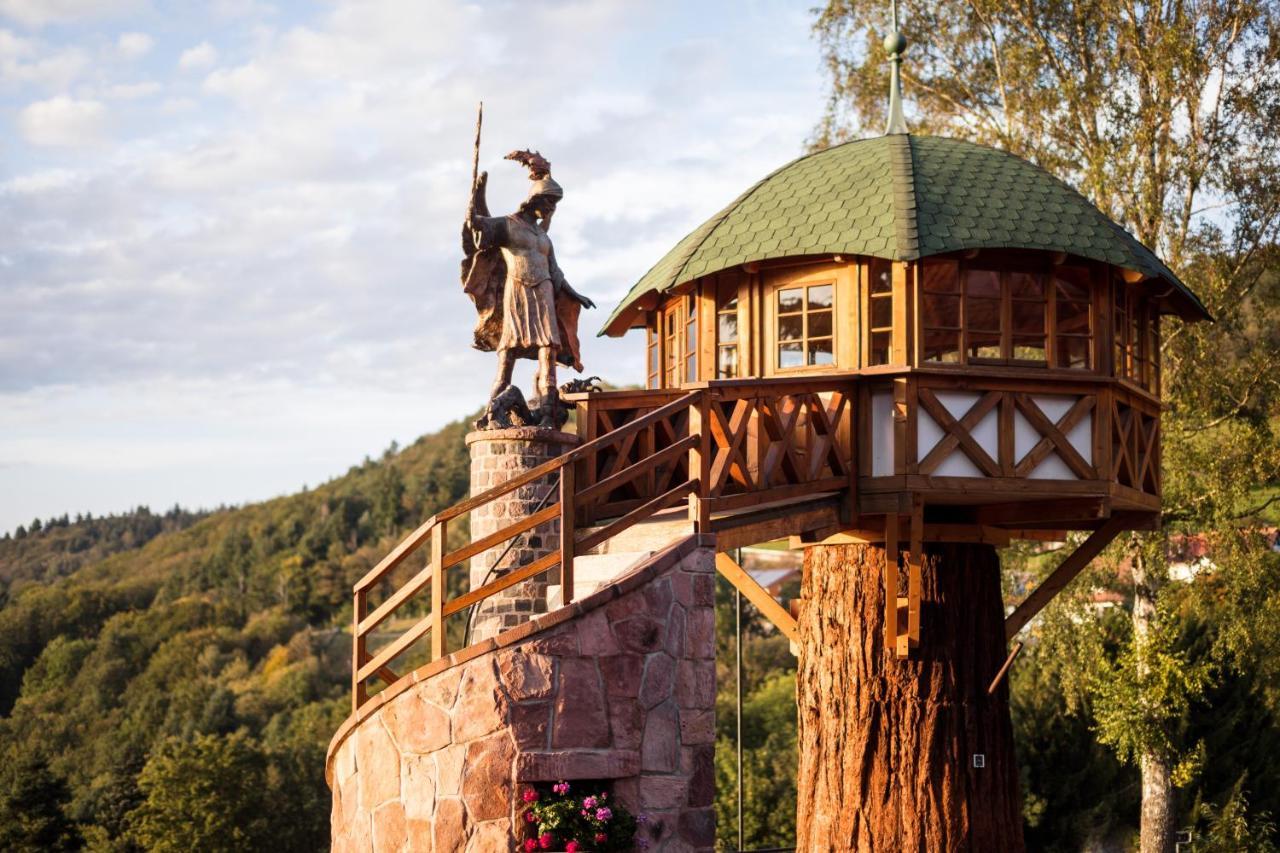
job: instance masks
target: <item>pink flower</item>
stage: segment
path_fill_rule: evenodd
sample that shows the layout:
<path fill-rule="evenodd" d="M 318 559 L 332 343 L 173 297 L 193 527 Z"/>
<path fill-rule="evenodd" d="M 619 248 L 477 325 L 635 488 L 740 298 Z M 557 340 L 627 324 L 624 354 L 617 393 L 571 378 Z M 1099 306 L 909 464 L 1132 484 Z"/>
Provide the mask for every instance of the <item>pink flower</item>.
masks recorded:
<path fill-rule="evenodd" d="M 569 783 L 562 781 L 552 786 L 553 792 L 559 795 L 566 795 L 570 789 Z"/>
<path fill-rule="evenodd" d="M 602 821 L 608 821 L 614 815 L 609 807 L 601 807 L 596 811 L 595 816 L 596 819 Z"/>
<path fill-rule="evenodd" d="M 528 823 L 533 823 L 537 821 L 537 818 L 533 812 L 530 811 L 525 813 L 525 821 Z"/>
<path fill-rule="evenodd" d="M 538 846 L 537 840 L 531 838 L 525 840 L 523 847 L 527 853 L 537 850 Z"/>
<path fill-rule="evenodd" d="M 598 802 L 596 797 L 588 796 L 583 801 L 583 807 L 588 810 L 596 808 Z"/>
<path fill-rule="evenodd" d="M 544 850 L 549 850 L 553 842 L 553 836 L 549 833 L 543 833 L 537 841 L 539 847 Z"/>
<path fill-rule="evenodd" d="M 602 832 L 597 832 L 594 837 L 594 841 L 598 844 L 602 844 L 607 841 L 608 836 Z"/>
<path fill-rule="evenodd" d="M 566 845 L 566 853 L 577 853 L 580 849 L 579 843 L 575 840 L 570 840 Z"/>
<path fill-rule="evenodd" d="M 528 788 L 523 791 L 522 798 L 525 803 L 531 803 L 538 800 L 538 794 L 533 788 Z"/>

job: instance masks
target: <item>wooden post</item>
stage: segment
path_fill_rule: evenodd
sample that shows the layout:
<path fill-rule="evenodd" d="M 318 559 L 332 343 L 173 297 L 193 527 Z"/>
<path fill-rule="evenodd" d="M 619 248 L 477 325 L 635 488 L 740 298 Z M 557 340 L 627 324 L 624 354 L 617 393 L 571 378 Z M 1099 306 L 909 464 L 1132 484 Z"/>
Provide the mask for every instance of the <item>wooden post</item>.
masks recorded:
<path fill-rule="evenodd" d="M 443 615 L 445 584 L 444 562 L 445 545 L 447 534 L 447 522 L 439 521 L 433 532 L 431 566 L 432 571 L 431 592 L 431 660 L 437 660 L 445 655 L 444 619 Z"/>
<path fill-rule="evenodd" d="M 357 589 L 354 594 L 352 637 L 352 713 L 356 712 L 367 700 L 368 696 L 366 683 L 358 675 L 360 669 L 367 661 L 366 641 L 360 630 L 360 624 L 367 614 L 367 590 Z"/>
<path fill-rule="evenodd" d="M 571 603 L 574 597 L 574 569 L 576 525 L 575 498 L 575 472 L 573 462 L 562 466 L 560 473 L 559 497 L 560 505 L 560 555 L 561 601 L 562 606 Z"/>
<path fill-rule="evenodd" d="M 892 653 L 896 653 L 899 630 L 898 625 L 898 542 L 899 518 L 896 512 L 885 516 L 885 547 L 884 551 L 885 567 L 885 648 Z"/>
<path fill-rule="evenodd" d="M 689 449 L 688 471 L 690 479 L 697 482 L 697 489 L 689 494 L 689 520 L 694 523 L 696 533 L 706 533 L 710 531 L 709 504 L 704 500 L 709 496 L 709 488 L 711 453 L 711 439 L 709 417 L 710 393 L 704 390 L 696 402 L 689 407 L 688 428 L 690 435 L 700 439 Z"/>
<path fill-rule="evenodd" d="M 921 603 L 924 523 L 923 518 L 923 499 L 917 494 L 913 499 L 910 536 L 908 595 L 908 639 L 909 647 L 917 647 L 920 641 L 920 609 Z"/>

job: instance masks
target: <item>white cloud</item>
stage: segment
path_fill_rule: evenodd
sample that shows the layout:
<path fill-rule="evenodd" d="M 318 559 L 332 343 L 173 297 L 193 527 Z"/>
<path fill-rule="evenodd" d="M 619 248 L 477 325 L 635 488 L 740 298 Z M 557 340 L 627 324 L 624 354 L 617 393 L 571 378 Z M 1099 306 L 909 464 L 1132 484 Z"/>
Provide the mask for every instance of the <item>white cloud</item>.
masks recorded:
<path fill-rule="evenodd" d="M 127 32 L 118 37 L 117 48 L 120 54 L 128 59 L 134 59 L 146 55 L 154 45 L 154 40 L 148 34 L 140 32 Z"/>
<path fill-rule="evenodd" d="M 27 26 L 38 28 L 53 23 L 67 23 L 117 15 L 141 6 L 140 0 L 0 0 L 0 16 L 7 17 Z"/>
<path fill-rule="evenodd" d="M 161 84 L 155 81 L 142 81 L 134 83 L 111 85 L 105 91 L 105 96 L 115 100 L 134 100 L 152 96 L 161 92 L 163 88 Z"/>
<path fill-rule="evenodd" d="M 190 70 L 205 68 L 212 66 L 217 60 L 218 52 L 207 40 L 197 45 L 184 51 L 180 56 L 178 64 L 181 69 Z"/>
<path fill-rule="evenodd" d="M 64 90 L 78 78 L 90 61 L 86 52 L 76 47 L 51 48 L 39 41 L 18 36 L 9 30 L 0 29 L 0 85 L 7 87 L 33 85 L 46 90 Z"/>
<path fill-rule="evenodd" d="M 47 100 L 31 103 L 20 112 L 17 119 L 18 127 L 28 142 L 40 146 L 74 146 L 92 143 L 99 138 L 104 127 L 107 115 L 106 109 L 99 101 L 71 99 L 63 94 Z"/>

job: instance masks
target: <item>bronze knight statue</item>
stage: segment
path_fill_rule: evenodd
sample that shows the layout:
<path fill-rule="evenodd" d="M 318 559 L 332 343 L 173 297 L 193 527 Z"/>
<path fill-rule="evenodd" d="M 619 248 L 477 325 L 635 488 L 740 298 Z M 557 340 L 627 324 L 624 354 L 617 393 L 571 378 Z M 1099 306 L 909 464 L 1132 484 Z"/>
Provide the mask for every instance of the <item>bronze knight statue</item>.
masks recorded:
<path fill-rule="evenodd" d="M 475 348 L 497 352 L 499 364 L 486 411 L 475 426 L 482 429 L 527 423 L 546 428 L 557 428 L 564 423 L 556 383 L 556 362 L 582 370 L 577 329 L 581 308 L 594 308 L 594 303 L 571 288 L 557 264 L 547 229 L 564 190 L 550 176 L 550 163 L 537 152 L 517 151 L 506 156 L 528 167 L 532 183 L 528 196 L 515 214 L 490 217 L 486 201 L 487 173 L 481 173 L 475 180 L 466 222 L 463 228 L 463 286 L 472 298 L 479 315 L 474 334 Z M 516 357 L 538 360 L 535 384 L 536 398 L 528 408 L 521 393 L 510 383 Z"/>

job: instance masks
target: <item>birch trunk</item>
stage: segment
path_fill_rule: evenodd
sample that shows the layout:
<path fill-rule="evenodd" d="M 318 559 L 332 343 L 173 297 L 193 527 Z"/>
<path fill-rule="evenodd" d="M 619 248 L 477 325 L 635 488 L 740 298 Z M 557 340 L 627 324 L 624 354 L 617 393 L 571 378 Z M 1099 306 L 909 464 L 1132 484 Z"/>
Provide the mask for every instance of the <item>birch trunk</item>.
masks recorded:
<path fill-rule="evenodd" d="M 1153 750 L 1147 750 L 1139 758 L 1142 796 L 1140 820 L 1140 853 L 1169 853 L 1173 850 L 1174 824 L 1172 770 L 1169 758 Z M 1146 654 L 1150 636 L 1156 629 L 1157 614 L 1156 605 L 1156 578 L 1150 577 L 1150 567 L 1139 549 L 1134 555 L 1132 572 L 1135 586 L 1133 616 L 1134 641 L 1138 649 L 1137 662 L 1139 681 L 1145 677 L 1147 665 Z"/>
<path fill-rule="evenodd" d="M 922 591 L 922 643 L 907 660 L 896 659 L 884 644 L 883 548 L 863 545 L 816 546 L 806 549 L 797 684 L 799 739 L 797 850 L 922 851 L 1024 851 L 1018 782 L 1006 684 L 990 697 L 985 691 L 1006 657 L 998 558 L 991 546 L 942 544 L 926 546 Z M 974 754 L 984 755 L 985 768 L 974 768 Z"/>

